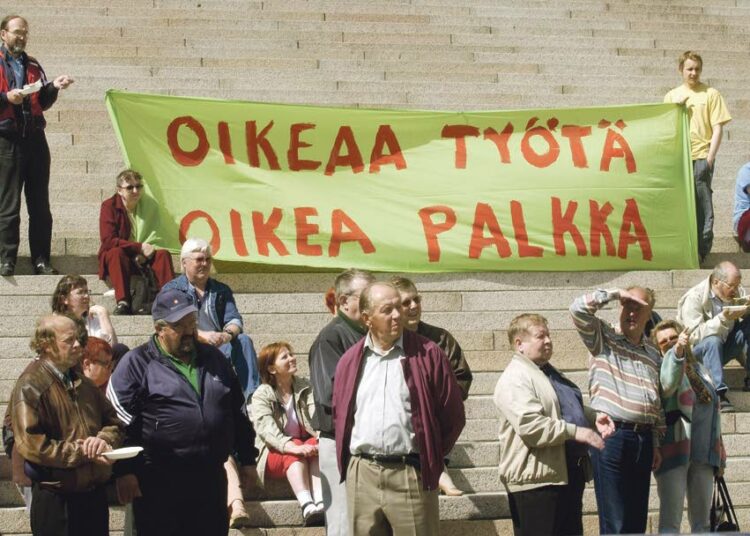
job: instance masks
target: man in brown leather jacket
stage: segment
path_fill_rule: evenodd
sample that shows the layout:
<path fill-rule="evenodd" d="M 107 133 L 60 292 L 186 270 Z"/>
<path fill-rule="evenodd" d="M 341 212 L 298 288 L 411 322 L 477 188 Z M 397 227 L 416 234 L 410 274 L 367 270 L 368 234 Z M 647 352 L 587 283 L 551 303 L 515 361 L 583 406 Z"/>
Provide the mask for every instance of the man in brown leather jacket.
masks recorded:
<path fill-rule="evenodd" d="M 81 358 L 82 351 L 75 322 L 67 317 L 56 315 L 41 318 L 30 346 L 39 353 L 39 358 L 28 367 L 17 381 L 10 400 L 15 445 L 25 464 L 25 471 L 32 481 L 31 527 L 33 534 L 95 536 L 108 534 L 108 507 L 103 485 L 111 475 L 110 461 L 102 454 L 119 446 L 123 438 L 123 428 L 108 400 L 95 385 L 76 370 Z"/>

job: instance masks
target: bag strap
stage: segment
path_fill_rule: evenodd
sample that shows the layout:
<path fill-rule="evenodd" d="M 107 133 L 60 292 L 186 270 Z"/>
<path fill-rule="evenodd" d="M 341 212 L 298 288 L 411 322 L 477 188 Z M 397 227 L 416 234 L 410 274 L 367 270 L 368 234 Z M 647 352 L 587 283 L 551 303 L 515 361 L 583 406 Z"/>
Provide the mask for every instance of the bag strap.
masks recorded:
<path fill-rule="evenodd" d="M 728 490 L 725 480 L 723 477 L 717 477 L 716 480 L 721 498 L 725 506 L 725 509 L 728 521 L 736 526 L 736 530 L 740 530 L 737 516 L 730 496 Z"/>

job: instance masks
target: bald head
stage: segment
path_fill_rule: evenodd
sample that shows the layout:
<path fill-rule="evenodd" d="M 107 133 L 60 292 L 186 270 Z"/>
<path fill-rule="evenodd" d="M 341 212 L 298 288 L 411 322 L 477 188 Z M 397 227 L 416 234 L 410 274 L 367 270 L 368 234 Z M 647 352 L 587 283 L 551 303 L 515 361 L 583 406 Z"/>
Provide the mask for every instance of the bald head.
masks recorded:
<path fill-rule="evenodd" d="M 369 284 L 362 292 L 359 305 L 363 324 L 367 327 L 374 343 L 383 350 L 388 350 L 401 335 L 403 327 L 401 308 L 401 300 L 399 292 L 392 284 L 383 282 Z"/>
<path fill-rule="evenodd" d="M 48 315 L 40 319 L 31 343 L 31 348 L 35 350 L 41 358 L 50 359 L 59 370 L 66 371 L 80 362 L 82 350 L 78 335 L 78 327 L 73 320 L 63 315 Z"/>
<path fill-rule="evenodd" d="M 710 277 L 712 292 L 723 302 L 728 303 L 738 296 L 741 283 L 741 273 L 735 264 L 730 261 L 723 261 L 715 266 Z"/>

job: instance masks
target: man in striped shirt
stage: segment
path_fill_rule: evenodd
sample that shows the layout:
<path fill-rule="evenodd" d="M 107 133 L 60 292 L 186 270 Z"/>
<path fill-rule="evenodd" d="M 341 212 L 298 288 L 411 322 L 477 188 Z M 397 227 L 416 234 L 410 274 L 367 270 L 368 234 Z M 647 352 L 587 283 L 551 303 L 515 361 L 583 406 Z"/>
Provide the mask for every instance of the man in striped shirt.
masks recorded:
<path fill-rule="evenodd" d="M 644 328 L 650 317 L 655 300 L 653 290 L 635 286 L 627 289 L 599 290 L 576 299 L 570 308 L 575 326 L 590 353 L 589 372 L 590 406 L 595 410 L 609 415 L 615 424 L 616 431 L 605 442 L 604 450 L 591 449 L 601 534 L 644 533 L 646 528 L 651 470 L 660 465 L 659 438 L 664 421 L 659 392 L 660 353 L 644 335 Z M 618 329 L 596 316 L 597 311 L 608 303 L 617 300 L 621 305 Z"/>

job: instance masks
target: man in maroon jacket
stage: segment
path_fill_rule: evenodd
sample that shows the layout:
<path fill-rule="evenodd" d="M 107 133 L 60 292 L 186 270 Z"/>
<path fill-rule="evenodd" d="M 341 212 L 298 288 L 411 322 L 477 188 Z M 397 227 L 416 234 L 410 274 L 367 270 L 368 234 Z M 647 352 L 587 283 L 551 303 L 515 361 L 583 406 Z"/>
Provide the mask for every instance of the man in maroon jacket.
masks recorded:
<path fill-rule="evenodd" d="M 346 481 L 350 534 L 366 534 L 391 531 L 395 535 L 403 534 L 432 535 L 439 533 L 438 482 L 443 465 L 443 458 L 452 448 L 465 424 L 465 418 L 461 392 L 447 358 L 437 345 L 414 332 L 404 330 L 400 294 L 390 283 L 372 283 L 362 293 L 360 299 L 361 319 L 368 329 L 367 336 L 344 353 L 336 369 L 333 397 L 333 407 L 338 462 L 342 479 Z"/>
<path fill-rule="evenodd" d="M 129 169 L 121 172 L 116 178 L 117 190 L 116 194 L 102 203 L 100 211 L 100 232 L 101 246 L 98 254 L 100 279 L 110 278 L 117 302 L 114 314 L 119 315 L 132 314 L 130 287 L 131 274 L 139 274 L 144 266 L 153 270 L 158 289 L 175 277 L 170 253 L 166 250 L 156 248 L 152 244 L 136 241 L 137 233 L 133 226 L 142 221 L 137 212 L 143 186 L 142 176 L 137 172 Z"/>

